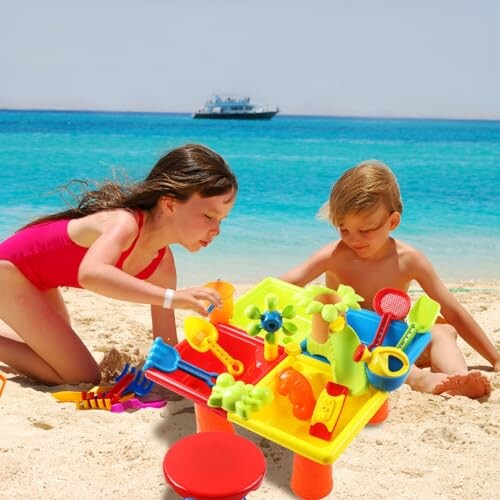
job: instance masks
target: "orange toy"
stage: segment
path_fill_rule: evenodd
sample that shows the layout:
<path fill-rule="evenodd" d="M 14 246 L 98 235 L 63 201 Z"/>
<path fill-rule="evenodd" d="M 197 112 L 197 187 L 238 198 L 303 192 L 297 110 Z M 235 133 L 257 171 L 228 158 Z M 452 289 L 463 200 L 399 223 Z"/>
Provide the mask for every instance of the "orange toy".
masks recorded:
<path fill-rule="evenodd" d="M 306 377 L 294 368 L 288 367 L 279 374 L 278 378 L 278 382 L 276 387 L 279 394 L 284 396 L 288 395 L 290 401 L 293 405 L 293 415 L 300 420 L 307 420 L 312 416 L 316 403 L 310 383 Z"/>

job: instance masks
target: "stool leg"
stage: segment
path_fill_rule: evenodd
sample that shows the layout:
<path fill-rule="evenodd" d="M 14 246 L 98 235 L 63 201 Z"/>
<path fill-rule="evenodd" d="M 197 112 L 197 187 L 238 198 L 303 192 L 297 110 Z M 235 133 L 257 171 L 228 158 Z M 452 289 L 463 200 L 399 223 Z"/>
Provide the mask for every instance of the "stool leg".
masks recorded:
<path fill-rule="evenodd" d="M 291 482 L 291 489 L 299 498 L 309 500 L 317 500 L 326 497 L 331 491 L 333 487 L 332 464 L 320 464 L 298 454 L 294 454 Z"/>
<path fill-rule="evenodd" d="M 204 405 L 194 403 L 197 428 L 197 432 L 227 432 L 234 433 L 235 431 L 233 425 L 228 420 Z"/>
<path fill-rule="evenodd" d="M 380 407 L 374 415 L 369 422 L 369 424 L 377 424 L 381 423 L 387 419 L 388 418 L 389 410 L 389 401 L 387 398 L 385 401 Z"/>

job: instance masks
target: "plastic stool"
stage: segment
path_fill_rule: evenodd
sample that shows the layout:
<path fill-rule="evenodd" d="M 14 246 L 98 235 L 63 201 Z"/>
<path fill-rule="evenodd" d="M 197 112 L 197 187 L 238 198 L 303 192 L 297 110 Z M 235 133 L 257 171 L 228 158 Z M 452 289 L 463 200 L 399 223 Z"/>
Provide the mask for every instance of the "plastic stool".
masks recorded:
<path fill-rule="evenodd" d="M 264 478 L 266 471 L 266 460 L 259 447 L 247 439 L 232 433 L 224 432 L 200 432 L 180 439 L 167 451 L 163 463 L 163 469 L 166 480 L 176 493 L 184 497 L 191 497 L 197 500 L 241 500 L 250 492 L 259 488 Z"/>

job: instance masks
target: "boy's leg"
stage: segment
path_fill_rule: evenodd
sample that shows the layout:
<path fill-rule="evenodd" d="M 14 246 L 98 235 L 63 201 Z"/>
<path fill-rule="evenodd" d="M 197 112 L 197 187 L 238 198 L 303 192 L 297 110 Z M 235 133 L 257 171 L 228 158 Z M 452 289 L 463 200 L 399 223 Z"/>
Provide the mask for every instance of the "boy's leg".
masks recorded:
<path fill-rule="evenodd" d="M 100 379 L 99 367 L 88 350 L 66 320 L 62 308 L 53 306 L 56 296 L 50 297 L 33 286 L 15 266 L 3 260 L 0 264 L 0 282 L 7 293 L 2 294 L 0 301 L 0 317 L 23 341 L 18 340 L 8 331 L 0 332 L 0 360 L 19 371 L 43 382 L 49 384 L 76 383 L 85 382 L 98 383 Z"/>
<path fill-rule="evenodd" d="M 468 371 L 465 358 L 457 343 L 457 332 L 451 325 L 445 324 L 437 324 L 432 329 L 432 340 L 430 346 L 430 359 L 431 367 L 434 372 L 447 373 L 445 374 L 467 373 Z"/>
<path fill-rule="evenodd" d="M 491 384 L 489 380 L 485 375 L 478 371 L 472 371 L 465 373 L 450 374 L 433 372 L 423 369 L 413 365 L 406 382 L 413 390 L 431 394 L 439 394 L 446 393 L 452 395 L 460 395 L 472 398 L 478 398 L 486 395 L 491 392 Z"/>

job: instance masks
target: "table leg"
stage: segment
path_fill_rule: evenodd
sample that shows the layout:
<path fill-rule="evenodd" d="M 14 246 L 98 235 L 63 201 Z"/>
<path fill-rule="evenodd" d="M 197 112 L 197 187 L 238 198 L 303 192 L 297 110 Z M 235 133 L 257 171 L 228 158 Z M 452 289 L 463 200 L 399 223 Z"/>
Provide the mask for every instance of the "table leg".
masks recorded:
<path fill-rule="evenodd" d="M 227 432 L 234 433 L 235 431 L 232 423 L 231 423 L 224 417 L 202 404 L 194 403 L 197 428 L 197 432 Z"/>
<path fill-rule="evenodd" d="M 389 401 L 387 398 L 384 403 L 381 405 L 379 409 L 374 415 L 369 422 L 369 424 L 377 424 L 381 423 L 387 419 L 388 418 L 389 410 Z"/>
<path fill-rule="evenodd" d="M 333 487 L 332 464 L 320 464 L 298 454 L 294 454 L 290 487 L 297 497 L 307 500 L 317 500 L 326 497 L 331 491 Z"/>

